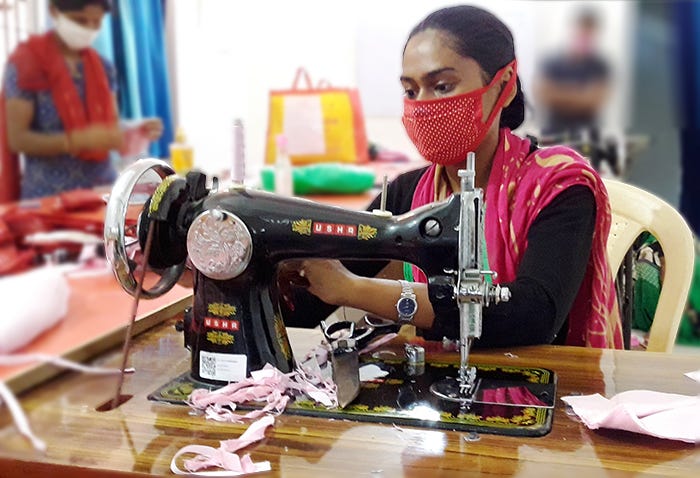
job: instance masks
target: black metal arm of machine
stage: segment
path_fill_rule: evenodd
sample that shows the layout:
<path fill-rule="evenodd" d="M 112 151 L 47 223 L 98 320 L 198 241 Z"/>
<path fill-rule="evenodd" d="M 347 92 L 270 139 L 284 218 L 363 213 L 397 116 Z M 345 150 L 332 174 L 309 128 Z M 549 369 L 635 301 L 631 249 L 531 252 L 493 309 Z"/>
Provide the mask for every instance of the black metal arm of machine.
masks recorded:
<path fill-rule="evenodd" d="M 154 297 L 165 292 L 176 283 L 187 260 L 192 264 L 194 277 L 194 301 L 192 315 L 185 332 L 192 352 L 192 377 L 198 380 L 222 384 L 270 363 L 285 373 L 293 368 L 293 359 L 281 313 L 276 280 L 277 265 L 286 260 L 306 258 L 400 260 L 415 264 L 425 272 L 436 301 L 455 301 L 457 279 L 460 209 L 459 194 L 400 216 L 348 210 L 299 198 L 284 197 L 262 191 L 240 187 L 217 191 L 206 189 L 206 176 L 198 172 L 190 172 L 185 179 L 168 173 L 165 165 L 153 160 L 151 167 L 162 168 L 162 182 L 144 206 L 138 222 L 138 234 L 142 250 L 149 227 L 154 229 L 149 265 L 159 271 L 164 271 L 168 279 L 144 297 Z M 108 255 L 123 286 L 130 293 L 134 294 L 133 267 L 122 253 L 124 226 L 106 225 L 105 230 L 121 231 L 122 236 L 106 237 Z M 110 201 L 127 202 L 137 173 L 129 183 L 115 185 Z M 114 213 L 106 218 L 108 223 L 124 221 Z M 229 374 L 226 370 L 233 368 L 239 372 Z"/>

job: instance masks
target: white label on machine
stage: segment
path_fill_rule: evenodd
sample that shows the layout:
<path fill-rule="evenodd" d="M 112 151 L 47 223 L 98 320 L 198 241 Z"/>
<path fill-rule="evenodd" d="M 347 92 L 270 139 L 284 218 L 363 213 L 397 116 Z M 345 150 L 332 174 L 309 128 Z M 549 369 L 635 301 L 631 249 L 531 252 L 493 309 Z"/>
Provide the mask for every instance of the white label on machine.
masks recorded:
<path fill-rule="evenodd" d="M 246 379 L 247 361 L 247 356 L 240 354 L 225 354 L 200 351 L 199 370 L 200 377 L 213 380 L 232 382 L 238 382 Z"/>

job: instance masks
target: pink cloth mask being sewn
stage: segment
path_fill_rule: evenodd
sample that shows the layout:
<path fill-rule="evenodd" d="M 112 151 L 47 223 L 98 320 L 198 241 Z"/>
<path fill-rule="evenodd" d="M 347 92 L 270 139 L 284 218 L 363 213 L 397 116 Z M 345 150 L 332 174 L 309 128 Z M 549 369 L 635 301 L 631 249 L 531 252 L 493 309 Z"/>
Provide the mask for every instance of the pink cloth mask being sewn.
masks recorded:
<path fill-rule="evenodd" d="M 409 137 L 425 159 L 435 164 L 448 165 L 457 164 L 466 160 L 467 153 L 476 149 L 482 141 L 516 84 L 517 72 L 517 64 L 514 60 L 497 72 L 490 84 L 484 87 L 468 93 L 434 100 L 404 100 L 404 111 L 402 120 Z M 506 71 L 511 65 L 514 71 L 501 93 L 487 120 L 483 122 L 483 98 L 487 91 L 499 83 Z"/>

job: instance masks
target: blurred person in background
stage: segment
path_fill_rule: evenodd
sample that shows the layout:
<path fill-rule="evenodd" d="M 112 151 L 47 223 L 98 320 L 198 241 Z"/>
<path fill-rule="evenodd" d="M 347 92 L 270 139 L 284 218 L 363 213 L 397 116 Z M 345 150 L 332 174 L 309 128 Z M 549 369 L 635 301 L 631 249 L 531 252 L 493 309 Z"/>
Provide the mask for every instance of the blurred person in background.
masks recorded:
<path fill-rule="evenodd" d="M 542 111 L 541 134 L 544 140 L 549 137 L 555 142 L 568 141 L 586 141 L 597 142 L 600 136 L 599 121 L 611 88 L 611 73 L 609 64 L 599 51 L 597 42 L 600 29 L 600 19 L 598 13 L 590 8 L 578 11 L 574 20 L 574 29 L 566 49 L 545 59 L 539 66 L 534 92 L 538 108 Z"/>
<path fill-rule="evenodd" d="M 31 36 L 10 54 L 3 80 L 3 93 L 0 99 L 0 143 L 2 158 L 0 165 L 0 203 L 55 195 L 65 191 L 111 184 L 116 178 L 116 171 L 110 160 L 110 151 L 119 151 L 125 146 L 116 99 L 116 73 L 112 64 L 90 47 L 99 33 L 104 15 L 111 10 L 110 0 L 51 0 L 49 13 L 54 27 L 44 34 Z M 162 133 L 162 122 L 155 118 L 143 122 L 140 129 L 149 140 L 157 139 Z M 24 171 L 20 171 L 18 155 L 24 155 Z"/>

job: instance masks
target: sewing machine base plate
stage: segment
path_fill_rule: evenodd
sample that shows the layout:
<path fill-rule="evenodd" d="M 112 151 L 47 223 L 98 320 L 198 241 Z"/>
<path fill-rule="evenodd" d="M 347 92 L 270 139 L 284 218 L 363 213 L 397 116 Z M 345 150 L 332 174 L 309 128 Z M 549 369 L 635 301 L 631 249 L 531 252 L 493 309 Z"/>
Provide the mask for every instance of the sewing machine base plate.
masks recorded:
<path fill-rule="evenodd" d="M 430 392 L 430 385 L 447 376 L 456 376 L 459 368 L 457 364 L 438 362 L 426 362 L 424 366 L 409 366 L 401 359 L 363 359 L 361 365 L 372 363 L 389 372 L 385 377 L 362 383 L 358 397 L 344 409 L 328 409 L 309 400 L 290 401 L 284 413 L 328 418 L 370 422 L 388 423 L 400 426 L 410 426 L 518 436 L 543 436 L 551 430 L 556 392 L 556 374 L 549 369 L 476 364 L 477 376 L 481 378 L 483 390 L 492 392 L 480 395 L 480 399 L 464 409 L 457 403 L 441 399 Z M 212 385 L 194 381 L 188 372 L 175 378 L 148 396 L 150 400 L 184 405 L 188 395 L 195 388 L 213 389 Z M 517 391 L 515 395 L 522 396 L 523 392 L 537 404 L 533 406 L 508 405 L 499 402 L 504 396 L 511 396 L 510 391 Z M 249 410 L 261 407 L 255 403 L 239 405 L 238 410 Z"/>

